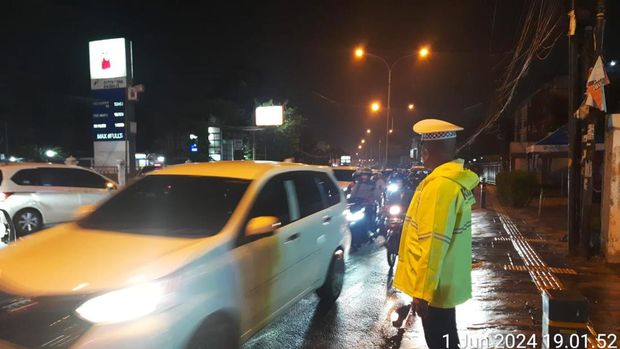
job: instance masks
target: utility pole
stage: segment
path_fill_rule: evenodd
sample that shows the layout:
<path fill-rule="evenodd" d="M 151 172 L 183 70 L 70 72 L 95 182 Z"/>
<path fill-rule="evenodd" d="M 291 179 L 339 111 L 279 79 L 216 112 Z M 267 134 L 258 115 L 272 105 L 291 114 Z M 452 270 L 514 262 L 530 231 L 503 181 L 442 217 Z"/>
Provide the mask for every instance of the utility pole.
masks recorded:
<path fill-rule="evenodd" d="M 578 80 L 577 65 L 576 30 L 576 25 L 575 0 L 569 0 L 568 63 L 569 74 L 568 93 L 568 118 L 569 140 L 568 192 L 568 236 L 569 254 L 574 256 L 578 254 L 579 239 L 579 230 L 580 224 L 579 220 L 580 192 L 580 186 L 581 180 L 579 162 L 580 164 L 581 120 L 575 117 L 574 113 L 577 107 L 575 100 L 576 95 L 575 90 Z"/>
<path fill-rule="evenodd" d="M 8 125 L 8 121 L 9 120 L 5 119 L 4 128 L 5 133 L 4 137 L 5 149 L 5 156 L 8 160 L 9 156 L 9 138 Z"/>
<path fill-rule="evenodd" d="M 386 112 L 387 116 L 386 127 L 385 150 L 385 161 L 384 168 L 388 168 L 389 160 L 389 147 L 390 125 L 390 117 L 391 95 L 392 69 L 396 62 L 388 67 L 388 79 L 387 102 L 387 110 Z"/>
<path fill-rule="evenodd" d="M 585 132 L 582 137 L 582 145 L 581 170 L 582 177 L 581 218 L 580 241 L 580 249 L 583 256 L 590 257 L 591 253 L 591 244 L 592 236 L 591 221 L 592 211 L 594 159 L 596 148 L 596 123 L 604 114 L 596 108 L 590 108 L 586 121 Z M 594 29 L 590 27 L 586 30 L 586 40 L 585 44 L 584 65 L 587 72 L 585 75 L 587 77 L 598 57 L 602 55 L 602 51 L 605 19 L 605 0 L 597 0 L 596 5 L 596 24 Z"/>

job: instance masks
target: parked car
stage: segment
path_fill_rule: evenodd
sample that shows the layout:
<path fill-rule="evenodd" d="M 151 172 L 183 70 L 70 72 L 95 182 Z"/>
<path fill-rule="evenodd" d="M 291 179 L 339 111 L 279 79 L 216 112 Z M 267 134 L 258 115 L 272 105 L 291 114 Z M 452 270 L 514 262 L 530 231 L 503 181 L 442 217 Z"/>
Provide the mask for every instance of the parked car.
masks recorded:
<path fill-rule="evenodd" d="M 344 274 L 344 250 L 349 234 L 344 213 L 347 204 L 329 168 L 288 163 L 237 161 L 222 162 L 171 166 L 148 174 L 119 192 L 80 220 L 57 226 L 22 239 L 0 252 L 0 292 L 5 298 L 2 303 L 20 302 L 20 312 L 6 305 L 0 311 L 0 340 L 21 347 L 37 347 L 62 339 L 63 348 L 234 348 L 310 292 L 316 292 L 324 304 L 334 302 L 341 292 Z"/>
<path fill-rule="evenodd" d="M 110 191 L 117 190 L 117 183 L 91 170 L 82 167 L 57 164 L 37 163 L 15 163 L 0 166 L 0 209 L 6 210 L 12 218 L 19 237 L 38 231 L 46 225 L 64 222 L 72 219 L 77 208 L 83 205 L 91 205 L 96 204 L 110 195 Z"/>

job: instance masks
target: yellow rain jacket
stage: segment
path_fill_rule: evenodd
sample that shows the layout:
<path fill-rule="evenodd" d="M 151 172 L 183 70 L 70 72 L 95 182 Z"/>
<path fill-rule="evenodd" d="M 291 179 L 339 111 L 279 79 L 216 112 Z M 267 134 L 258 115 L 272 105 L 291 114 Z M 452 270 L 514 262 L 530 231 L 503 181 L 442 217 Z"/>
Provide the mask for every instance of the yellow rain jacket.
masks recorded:
<path fill-rule="evenodd" d="M 463 168 L 463 160 L 459 159 L 443 164 L 431 172 L 418 186 L 407 213 L 399 248 L 399 259 L 394 279 L 393 285 L 410 296 L 428 301 L 431 306 L 441 308 L 451 308 L 466 301 L 471 298 L 471 269 L 472 263 L 471 206 L 476 202 L 471 191 L 479 182 L 478 175 Z"/>

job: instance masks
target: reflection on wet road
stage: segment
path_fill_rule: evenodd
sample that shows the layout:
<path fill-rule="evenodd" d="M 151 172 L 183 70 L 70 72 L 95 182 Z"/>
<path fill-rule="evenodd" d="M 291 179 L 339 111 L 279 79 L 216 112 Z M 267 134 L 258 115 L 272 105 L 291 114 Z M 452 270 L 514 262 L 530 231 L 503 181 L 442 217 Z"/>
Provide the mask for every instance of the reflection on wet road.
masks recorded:
<path fill-rule="evenodd" d="M 399 331 L 391 326 L 389 315 L 396 306 L 407 300 L 405 296 L 391 288 L 391 279 L 384 249 L 376 244 L 366 246 L 350 256 L 347 262 L 347 272 L 343 291 L 335 306 L 328 308 L 321 307 L 314 293 L 304 298 L 289 311 L 253 337 L 244 347 L 245 349 L 276 348 L 426 348 L 421 323 L 416 317 L 406 331 Z M 528 274 L 503 270 L 502 266 L 509 263 L 509 258 L 518 259 L 516 254 L 511 257 L 507 252 L 510 245 L 496 245 L 494 239 L 502 234 L 499 221 L 494 221 L 489 212 L 476 212 L 473 217 L 474 229 L 474 258 L 484 262 L 472 271 L 473 299 L 457 308 L 457 322 L 462 343 L 468 342 L 467 347 L 487 347 L 493 343 L 496 336 L 509 334 L 529 336 L 540 331 L 539 295 Z"/>

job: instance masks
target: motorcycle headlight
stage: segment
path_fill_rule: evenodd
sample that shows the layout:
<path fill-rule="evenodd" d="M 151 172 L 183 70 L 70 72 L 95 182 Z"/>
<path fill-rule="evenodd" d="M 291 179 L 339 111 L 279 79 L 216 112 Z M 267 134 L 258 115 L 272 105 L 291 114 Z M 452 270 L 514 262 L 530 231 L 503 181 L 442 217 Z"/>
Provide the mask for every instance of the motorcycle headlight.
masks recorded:
<path fill-rule="evenodd" d="M 387 187 L 388 192 L 395 192 L 399 190 L 400 188 L 400 186 L 398 184 L 394 183 L 390 184 Z"/>
<path fill-rule="evenodd" d="M 389 207 L 389 214 L 392 215 L 399 215 L 402 211 L 402 210 L 401 206 L 397 205 L 393 205 Z"/>
<path fill-rule="evenodd" d="M 348 211 L 346 213 L 346 219 L 351 222 L 353 222 L 361 220 L 365 217 L 365 210 L 363 207 L 362 209 L 354 212 Z"/>
<path fill-rule="evenodd" d="M 143 317 L 152 313 L 161 307 L 165 302 L 166 298 L 169 294 L 166 291 L 166 284 L 163 282 L 151 282 L 109 292 L 91 299 L 87 301 L 77 308 L 76 312 L 79 316 L 88 321 L 94 323 L 119 323 L 137 319 Z"/>

